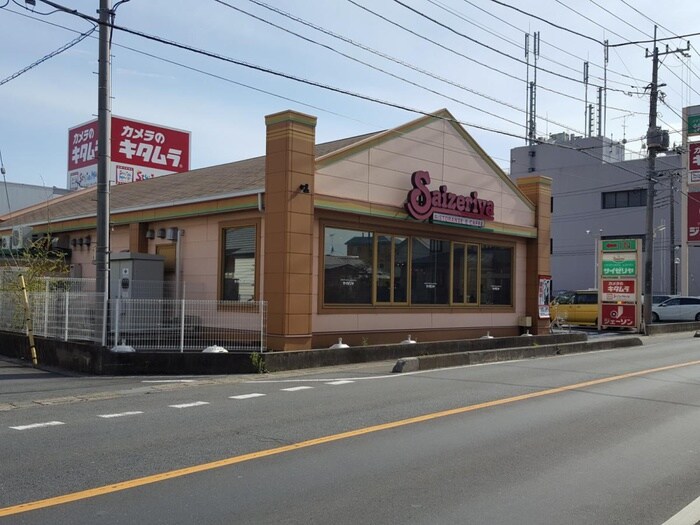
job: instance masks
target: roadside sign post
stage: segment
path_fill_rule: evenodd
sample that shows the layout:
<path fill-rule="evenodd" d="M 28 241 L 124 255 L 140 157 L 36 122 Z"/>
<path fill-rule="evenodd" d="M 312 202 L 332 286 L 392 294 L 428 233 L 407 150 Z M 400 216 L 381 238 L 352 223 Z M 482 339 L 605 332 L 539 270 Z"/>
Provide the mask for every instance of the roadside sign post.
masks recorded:
<path fill-rule="evenodd" d="M 615 328 L 632 328 L 638 331 L 642 329 L 640 272 L 641 250 L 641 243 L 636 239 L 611 239 L 600 241 L 599 249 L 601 263 L 598 278 L 599 288 L 598 323 L 598 329 Z"/>

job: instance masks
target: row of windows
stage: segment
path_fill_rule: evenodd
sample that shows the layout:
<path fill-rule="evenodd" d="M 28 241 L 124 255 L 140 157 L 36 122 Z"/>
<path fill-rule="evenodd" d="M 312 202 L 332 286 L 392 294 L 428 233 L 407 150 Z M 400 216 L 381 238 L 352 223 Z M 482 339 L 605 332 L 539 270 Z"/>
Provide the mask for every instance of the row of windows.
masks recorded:
<path fill-rule="evenodd" d="M 399 236 L 366 231 L 326 227 L 324 231 L 324 258 L 323 279 L 324 303 L 328 305 L 378 305 L 389 304 L 407 305 L 512 305 L 513 248 L 483 244 L 463 243 L 431 238 Z"/>
<path fill-rule="evenodd" d="M 642 207 L 646 206 L 647 196 L 647 189 L 636 189 L 632 190 L 628 190 L 608 192 L 601 192 L 601 205 L 602 209 L 608 209 L 632 207 Z M 554 214 L 554 197 L 551 197 L 550 202 L 550 211 Z"/>
<path fill-rule="evenodd" d="M 323 278 L 324 304 L 332 305 L 512 305 L 512 290 L 513 250 L 509 247 L 486 244 L 464 243 L 421 237 L 411 237 L 340 228 L 326 227 L 324 231 L 324 255 Z M 255 299 L 256 257 L 256 227 L 252 225 L 223 229 L 223 257 L 222 300 L 245 301 Z"/>

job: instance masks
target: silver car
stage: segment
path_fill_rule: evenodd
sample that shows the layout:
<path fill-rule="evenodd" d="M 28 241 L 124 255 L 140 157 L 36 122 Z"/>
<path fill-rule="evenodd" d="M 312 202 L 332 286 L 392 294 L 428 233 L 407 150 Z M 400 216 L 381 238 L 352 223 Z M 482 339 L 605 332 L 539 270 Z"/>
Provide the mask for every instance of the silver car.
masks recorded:
<path fill-rule="evenodd" d="M 666 300 L 658 304 L 652 305 L 652 322 L 667 321 L 700 321 L 700 297 L 688 296 L 677 296 Z"/>

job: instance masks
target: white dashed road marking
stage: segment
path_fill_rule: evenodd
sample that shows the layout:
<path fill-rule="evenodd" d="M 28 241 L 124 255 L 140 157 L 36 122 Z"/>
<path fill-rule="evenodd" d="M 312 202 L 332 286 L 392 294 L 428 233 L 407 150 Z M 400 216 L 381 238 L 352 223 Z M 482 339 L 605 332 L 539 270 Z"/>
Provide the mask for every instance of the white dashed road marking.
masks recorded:
<path fill-rule="evenodd" d="M 171 379 L 169 380 L 142 380 L 142 383 L 191 383 L 195 381 L 196 380 L 190 379 Z"/>
<path fill-rule="evenodd" d="M 143 412 L 141 411 L 130 411 L 128 412 L 109 414 L 98 415 L 98 417 L 103 418 L 115 418 L 128 416 L 135 415 L 143 414 Z"/>
<path fill-rule="evenodd" d="M 230 396 L 230 399 L 234 399 L 241 400 L 248 399 L 265 396 L 265 394 L 259 393 L 250 393 L 252 394 L 247 394 L 234 396 Z"/>
<path fill-rule="evenodd" d="M 199 406 L 207 405 L 210 403 L 202 401 L 197 401 L 199 402 L 194 402 L 181 404 L 169 405 L 169 407 L 176 408 L 187 408 Z"/>
<path fill-rule="evenodd" d="M 12 426 L 8 428 L 18 430 L 26 430 L 45 427 L 61 425 L 64 425 L 64 423 L 59 421 L 51 421 L 49 422 L 32 424 L 20 426 Z"/>
<path fill-rule="evenodd" d="M 291 392 L 299 391 L 304 390 L 311 389 L 314 387 L 308 386 L 299 386 L 297 387 L 293 387 L 282 389 L 281 388 L 282 391 Z"/>
<path fill-rule="evenodd" d="M 325 384 L 334 386 L 338 385 L 341 385 L 354 383 L 354 381 L 348 380 L 338 380 L 336 381 L 328 382 Z"/>

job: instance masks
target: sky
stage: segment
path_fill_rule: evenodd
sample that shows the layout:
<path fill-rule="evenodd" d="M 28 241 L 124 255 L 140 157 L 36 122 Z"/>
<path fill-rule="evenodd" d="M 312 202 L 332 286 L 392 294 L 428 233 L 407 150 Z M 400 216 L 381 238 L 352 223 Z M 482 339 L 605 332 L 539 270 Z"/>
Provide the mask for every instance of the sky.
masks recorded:
<path fill-rule="evenodd" d="M 651 0 L 231 0 L 132 0 L 116 5 L 115 24 L 134 33 L 115 28 L 112 39 L 112 112 L 116 115 L 191 132 L 191 169 L 212 166 L 265 154 L 265 115 L 291 109 L 318 117 L 316 137 L 319 143 L 395 127 L 426 114 L 446 107 L 484 149 L 507 172 L 511 148 L 525 145 L 527 82 L 535 79 L 533 37 L 538 32 L 536 124 L 538 138 L 562 132 L 584 135 L 587 128 L 586 102 L 596 105 L 599 89 L 607 77 L 605 135 L 616 140 L 626 139 L 630 159 L 645 154 L 642 137 L 647 133 L 652 66 L 650 52 L 656 23 L 659 39 L 699 32 L 700 1 L 678 0 L 663 5 Z M 58 11 L 39 0 L 33 8 L 21 0 L 0 0 L 0 151 L 8 182 L 67 187 L 68 129 L 95 118 L 97 110 L 98 31 L 49 59 L 41 60 L 90 30 L 94 24 L 76 15 Z M 682 107 L 700 104 L 700 36 L 661 41 L 660 51 L 691 48 L 685 52 L 664 54 L 658 75 L 662 93 L 658 124 L 671 132 L 671 143 L 680 143 Z M 97 18 L 98 0 L 63 0 L 55 3 Z M 604 67 L 605 41 L 609 41 L 607 71 Z M 529 34 L 529 57 L 525 57 L 525 34 Z M 585 62 L 588 66 L 588 86 L 583 82 Z"/>

